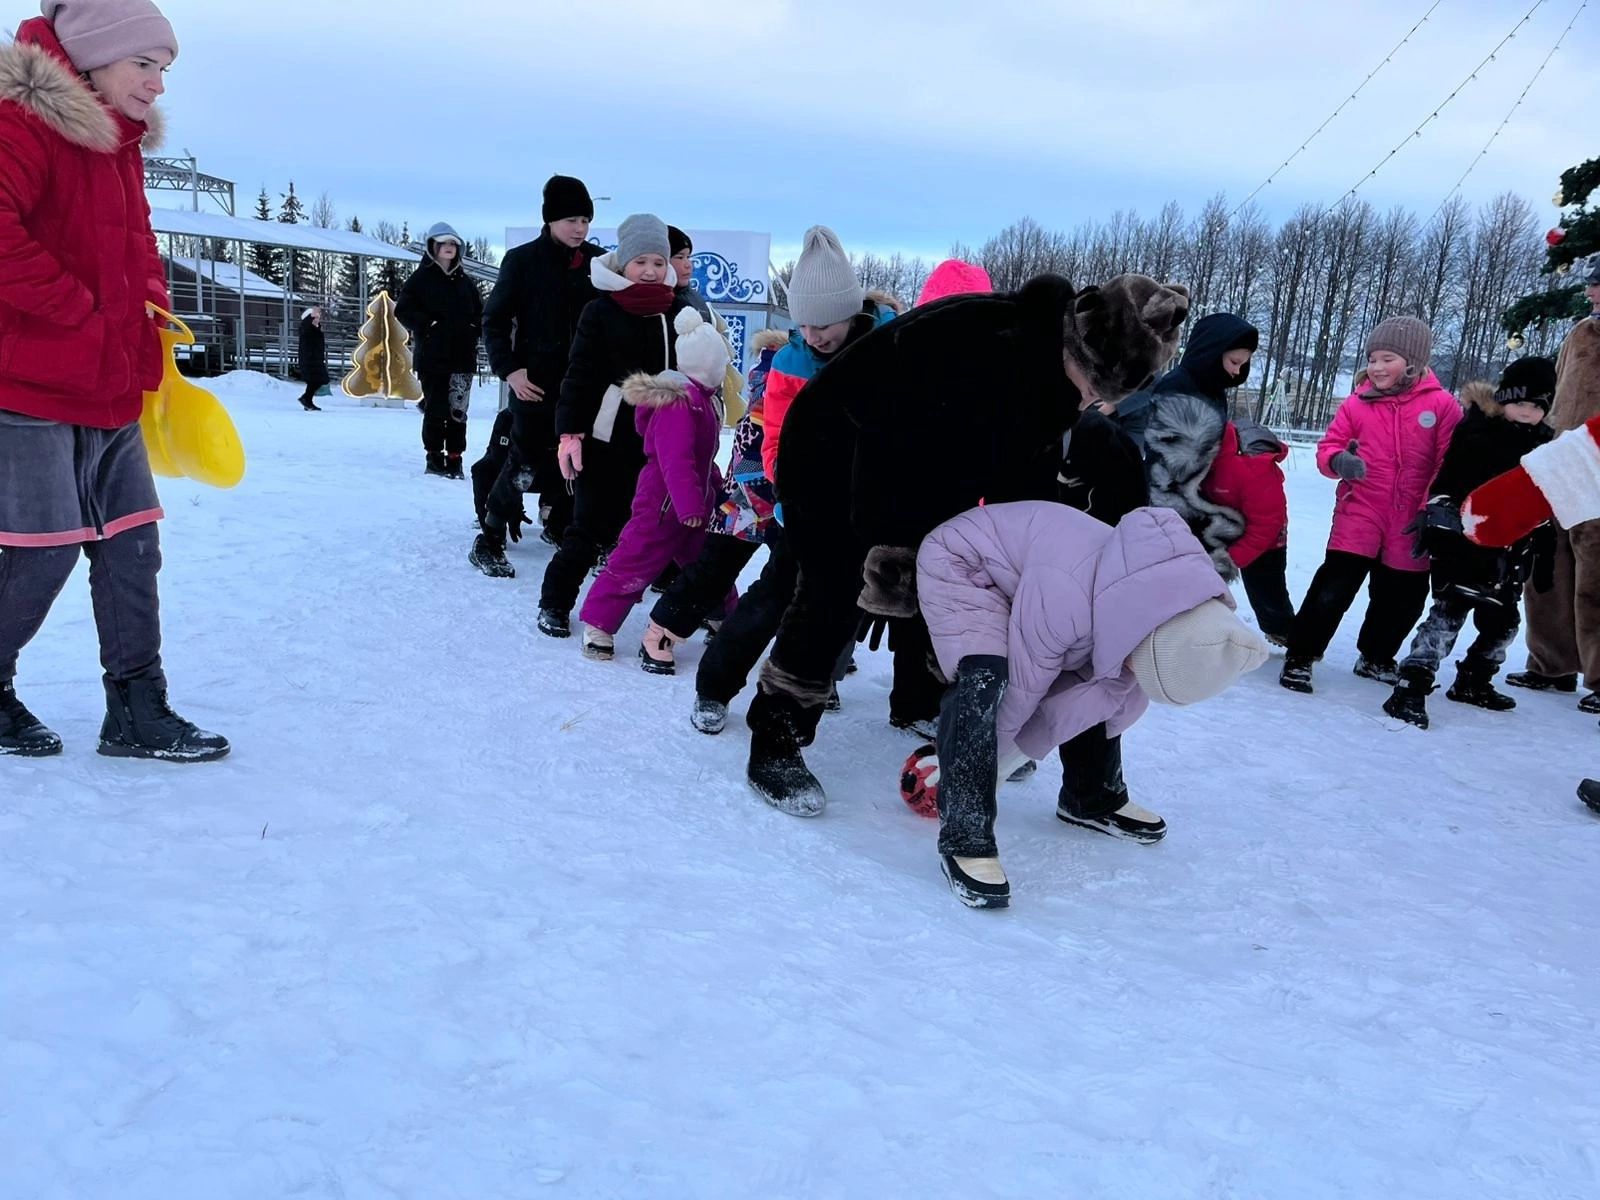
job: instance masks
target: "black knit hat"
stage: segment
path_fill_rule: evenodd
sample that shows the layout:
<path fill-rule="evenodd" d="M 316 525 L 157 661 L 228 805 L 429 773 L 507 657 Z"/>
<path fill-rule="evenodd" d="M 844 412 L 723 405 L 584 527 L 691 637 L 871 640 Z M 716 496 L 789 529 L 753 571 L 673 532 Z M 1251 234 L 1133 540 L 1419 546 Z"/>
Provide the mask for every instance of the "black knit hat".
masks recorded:
<path fill-rule="evenodd" d="M 1556 382 L 1555 364 L 1549 358 L 1530 356 L 1515 360 L 1505 368 L 1495 392 L 1495 401 L 1502 406 L 1514 403 L 1532 403 L 1548 413 L 1552 405 Z"/>
<path fill-rule="evenodd" d="M 547 224 L 574 217 L 584 217 L 592 221 L 594 214 L 594 205 L 585 184 L 578 178 L 555 174 L 545 184 L 543 192 L 542 219 Z"/>
<path fill-rule="evenodd" d="M 693 242 L 687 233 L 675 226 L 668 224 L 667 229 L 671 256 L 675 256 L 685 250 L 693 252 Z"/>

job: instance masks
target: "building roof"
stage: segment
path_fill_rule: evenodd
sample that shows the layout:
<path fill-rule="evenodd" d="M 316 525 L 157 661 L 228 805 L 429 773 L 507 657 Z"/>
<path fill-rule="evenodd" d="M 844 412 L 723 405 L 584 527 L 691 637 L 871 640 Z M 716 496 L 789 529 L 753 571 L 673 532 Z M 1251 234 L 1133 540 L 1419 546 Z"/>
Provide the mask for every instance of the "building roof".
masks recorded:
<path fill-rule="evenodd" d="M 241 268 L 239 264 L 200 259 L 184 256 L 162 256 L 173 264 L 210 283 L 214 277 L 216 287 L 237 293 L 241 290 Z M 283 286 L 244 268 L 242 289 L 245 295 L 275 298 L 281 298 L 284 291 Z"/>
<path fill-rule="evenodd" d="M 152 208 L 152 227 L 159 233 L 250 242 L 290 249 L 327 252 L 412 262 L 416 260 L 416 252 L 407 247 L 383 242 L 361 233 L 296 224 L 241 218 L 219 213 Z"/>

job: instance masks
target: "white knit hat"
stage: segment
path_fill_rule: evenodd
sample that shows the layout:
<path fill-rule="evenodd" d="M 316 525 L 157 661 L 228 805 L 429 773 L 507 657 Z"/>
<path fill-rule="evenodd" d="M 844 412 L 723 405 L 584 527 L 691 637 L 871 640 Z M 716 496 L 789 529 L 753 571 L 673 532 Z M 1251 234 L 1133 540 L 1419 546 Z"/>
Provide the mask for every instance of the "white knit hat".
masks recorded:
<path fill-rule="evenodd" d="M 837 236 L 831 229 L 821 225 L 811 227 L 805 234 L 802 250 L 786 289 L 790 317 L 796 326 L 828 326 L 849 320 L 862 311 L 866 294 Z"/>
<path fill-rule="evenodd" d="M 1154 702 L 1175 705 L 1191 705 L 1221 693 L 1238 677 L 1261 666 L 1270 657 L 1265 640 L 1242 623 L 1222 600 L 1211 599 L 1164 622 L 1135 649 L 1128 662 L 1142 690 Z"/>
<path fill-rule="evenodd" d="M 730 354 L 725 340 L 715 327 L 705 321 L 695 309 L 687 306 L 676 315 L 674 325 L 677 335 L 675 353 L 679 372 L 708 388 L 714 388 L 721 383 L 730 361 Z"/>

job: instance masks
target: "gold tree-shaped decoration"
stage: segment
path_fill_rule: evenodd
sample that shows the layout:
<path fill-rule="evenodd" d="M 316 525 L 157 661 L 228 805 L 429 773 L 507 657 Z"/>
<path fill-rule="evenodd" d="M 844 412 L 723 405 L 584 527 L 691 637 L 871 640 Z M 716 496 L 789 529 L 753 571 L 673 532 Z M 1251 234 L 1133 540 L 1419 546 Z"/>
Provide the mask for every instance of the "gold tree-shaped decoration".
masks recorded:
<path fill-rule="evenodd" d="M 360 342 L 353 355 L 354 367 L 343 380 L 344 391 L 354 397 L 383 397 L 411 401 L 421 399 L 421 388 L 413 370 L 406 342 L 406 332 L 394 315 L 394 302 L 386 291 L 379 290 L 367 308 L 367 319 L 360 331 Z"/>

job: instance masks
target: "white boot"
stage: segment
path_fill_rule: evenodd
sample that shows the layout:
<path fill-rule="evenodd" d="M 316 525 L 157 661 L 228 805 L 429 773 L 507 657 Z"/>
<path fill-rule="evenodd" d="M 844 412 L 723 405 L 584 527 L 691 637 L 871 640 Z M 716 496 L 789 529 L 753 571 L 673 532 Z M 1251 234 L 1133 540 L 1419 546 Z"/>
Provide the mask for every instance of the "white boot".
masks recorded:
<path fill-rule="evenodd" d="M 614 655 L 614 635 L 590 626 L 585 626 L 582 642 L 582 651 L 584 656 L 598 661 L 611 661 Z"/>

